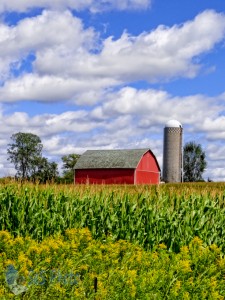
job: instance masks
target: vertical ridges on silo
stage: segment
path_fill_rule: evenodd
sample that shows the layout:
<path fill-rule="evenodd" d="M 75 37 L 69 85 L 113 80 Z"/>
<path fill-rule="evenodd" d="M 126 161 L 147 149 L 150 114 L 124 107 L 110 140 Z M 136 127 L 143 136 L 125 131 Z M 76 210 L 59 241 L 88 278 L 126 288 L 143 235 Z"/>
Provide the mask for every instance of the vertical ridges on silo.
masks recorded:
<path fill-rule="evenodd" d="M 166 182 L 181 182 L 182 180 L 182 138 L 183 130 L 182 126 L 178 121 L 174 120 L 170 120 L 166 125 L 164 129 L 164 135 L 163 158 L 163 180 Z"/>

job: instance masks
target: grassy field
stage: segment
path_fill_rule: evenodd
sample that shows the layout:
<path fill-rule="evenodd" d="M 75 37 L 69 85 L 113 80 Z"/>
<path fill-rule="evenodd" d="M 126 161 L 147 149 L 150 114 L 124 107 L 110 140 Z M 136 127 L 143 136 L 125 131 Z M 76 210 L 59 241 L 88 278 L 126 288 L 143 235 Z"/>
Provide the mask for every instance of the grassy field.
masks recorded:
<path fill-rule="evenodd" d="M 37 185 L 9 183 L 0 185 L 0 299 L 97 299 L 225 299 L 225 183 L 167 184 L 156 186 L 111 186 Z M 5 275 L 15 270 L 14 281 Z"/>

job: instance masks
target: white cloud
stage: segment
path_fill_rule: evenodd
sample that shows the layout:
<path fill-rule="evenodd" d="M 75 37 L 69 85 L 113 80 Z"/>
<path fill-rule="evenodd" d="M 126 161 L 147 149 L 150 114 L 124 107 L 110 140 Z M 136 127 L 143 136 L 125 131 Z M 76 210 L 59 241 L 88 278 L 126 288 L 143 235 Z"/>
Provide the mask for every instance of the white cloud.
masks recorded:
<path fill-rule="evenodd" d="M 109 10 L 113 9 L 118 10 L 143 9 L 149 8 L 151 1 L 149 0 L 53 0 L 55 1 L 49 0 L 9 0 L 1 0 L 0 5 L 0 12 L 10 11 L 14 11 L 23 12 L 28 10 L 32 8 L 44 8 L 62 10 L 68 9 L 77 10 L 81 10 L 86 9 L 92 12 L 100 12 L 104 10 Z"/>
<path fill-rule="evenodd" d="M 45 137 L 50 135 L 59 134 L 65 132 L 83 133 L 88 132 L 94 129 L 94 128 L 103 126 L 103 123 L 95 122 L 88 118 L 88 112 L 81 110 L 79 111 L 69 111 L 58 115 L 52 114 L 47 114 L 37 115 L 33 117 L 29 117 L 28 113 L 20 112 L 16 112 L 10 115 L 1 114 L 0 127 L 0 133 L 5 134 L 14 133 L 19 131 L 24 132 L 30 132 L 38 135 L 41 137 Z"/>
<path fill-rule="evenodd" d="M 61 101 L 75 101 L 81 104 L 91 104 L 98 101 L 102 94 L 104 90 L 109 86 L 117 83 L 107 78 L 103 78 L 98 80 L 94 80 L 94 78 L 90 78 L 88 82 L 85 78 L 68 78 L 53 76 L 40 76 L 33 74 L 27 74 L 20 78 L 16 78 L 9 81 L 2 87 L 0 89 L 0 101 L 7 103 L 8 102 L 12 102 L 24 100 L 29 101 L 54 102 Z"/>
<path fill-rule="evenodd" d="M 217 118 L 222 106 L 218 105 L 218 100 L 215 98 L 210 99 L 201 95 L 196 95 L 184 97 L 174 97 L 166 92 L 151 89 L 145 90 L 139 90 L 130 87 L 126 87 L 115 93 L 108 94 L 106 100 L 101 107 L 97 107 L 92 111 L 92 116 L 102 119 L 107 116 L 111 117 L 121 115 L 133 115 L 137 123 L 137 127 L 145 129 L 161 124 L 165 124 L 169 119 L 178 119 L 183 125 L 188 124 L 194 130 L 203 130 L 202 125 L 202 120 L 206 120 L 208 118 Z"/>
<path fill-rule="evenodd" d="M 23 59 L 29 54 L 33 53 L 38 56 L 39 51 L 55 51 L 63 57 L 68 57 L 70 53 L 75 51 L 77 54 L 83 52 L 87 51 L 91 48 L 94 47 L 95 41 L 98 38 L 93 29 L 84 29 L 81 20 L 75 17 L 68 11 L 63 12 L 43 11 L 41 15 L 24 19 L 15 26 L 8 26 L 4 24 L 0 24 L 0 63 L 9 69 L 11 64 L 19 63 Z"/>
<path fill-rule="evenodd" d="M 151 32 L 145 32 L 137 36 L 132 36 L 125 32 L 119 40 L 114 40 L 110 37 L 104 41 L 104 45 L 100 57 L 97 70 L 103 72 L 107 67 L 108 71 L 119 79 L 128 81 L 144 79 L 150 81 L 156 81 L 163 78 L 170 78 L 176 76 L 186 76 L 191 77 L 195 76 L 200 65 L 193 63 L 193 58 L 211 49 L 220 41 L 224 38 L 225 28 L 225 16 L 211 11 L 205 11 L 197 16 L 193 21 L 186 22 L 180 26 L 176 25 L 170 28 L 169 27 L 161 26 Z"/>
<path fill-rule="evenodd" d="M 100 77 L 107 76 L 123 82 L 129 82 L 137 80 L 146 80 L 150 82 L 181 76 L 194 77 L 201 66 L 192 60 L 197 56 L 208 51 L 224 38 L 225 28 L 225 16 L 211 11 L 205 11 L 197 16 L 193 21 L 186 22 L 180 26 L 176 25 L 170 28 L 169 27 L 161 26 L 150 32 L 144 32 L 137 36 L 133 36 L 125 31 L 120 38 L 116 40 L 110 37 L 103 41 L 102 50 L 96 55 L 91 54 L 77 57 L 77 53 L 72 53 L 69 57 L 62 56 L 56 51 L 42 51 L 37 57 L 35 64 L 36 72 L 56 74 L 64 72 L 70 76 L 82 76 L 80 75 Z M 62 67 L 66 65 L 66 68 Z"/>
<path fill-rule="evenodd" d="M 204 176 L 206 180 L 209 178 L 211 180 L 219 182 L 224 182 L 225 180 L 225 170 L 223 167 L 217 168 L 211 168 L 209 171 L 208 168 L 204 174 L 206 175 Z"/>
<path fill-rule="evenodd" d="M 142 80 L 153 82 L 170 79 L 178 76 L 191 77 L 196 75 L 200 67 L 195 58 L 211 49 L 224 38 L 225 28 L 225 15 L 211 11 L 206 11 L 200 14 L 193 20 L 178 26 L 168 27 L 161 26 L 150 32 L 144 32 L 136 37 L 125 32 L 115 41 L 111 36 L 101 43 L 98 33 L 91 28 L 85 29 L 80 19 L 76 18 L 69 11 L 61 12 L 43 11 L 41 15 L 31 18 L 23 19 L 20 23 L 13 27 L 1 24 L 0 29 L 0 65 L 3 71 L 0 76 L 1 80 L 8 78 L 0 89 L 0 102 L 26 100 L 53 101 L 74 100 L 80 104 L 84 101 L 92 104 L 101 99 L 107 88 L 111 88 L 121 84 L 128 84 L 137 80 Z M 20 66 L 22 62 L 32 52 L 35 58 L 32 64 L 33 70 L 31 74 L 22 74 L 14 79 L 11 71 L 12 67 Z"/>

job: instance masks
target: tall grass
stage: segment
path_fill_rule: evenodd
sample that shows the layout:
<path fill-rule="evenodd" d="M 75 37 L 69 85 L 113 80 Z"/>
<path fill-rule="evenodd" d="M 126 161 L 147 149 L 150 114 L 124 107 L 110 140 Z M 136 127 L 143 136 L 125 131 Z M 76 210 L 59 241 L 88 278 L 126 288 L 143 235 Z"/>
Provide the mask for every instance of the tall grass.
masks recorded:
<path fill-rule="evenodd" d="M 207 245 L 215 243 L 225 251 L 225 184 L 210 183 L 210 184 L 198 183 L 200 184 L 180 184 L 156 186 L 60 186 L 49 185 L 45 186 L 27 184 L 23 185 L 12 184 L 0 185 L 0 230 L 7 230 L 16 236 L 30 236 L 39 240 L 56 233 L 64 233 L 65 229 L 88 227 L 94 238 L 103 239 L 110 234 L 114 240 L 124 239 L 138 244 L 147 249 L 151 249 L 156 245 L 163 243 L 167 245 L 168 249 L 176 251 L 182 246 L 189 244 L 196 235 Z"/>

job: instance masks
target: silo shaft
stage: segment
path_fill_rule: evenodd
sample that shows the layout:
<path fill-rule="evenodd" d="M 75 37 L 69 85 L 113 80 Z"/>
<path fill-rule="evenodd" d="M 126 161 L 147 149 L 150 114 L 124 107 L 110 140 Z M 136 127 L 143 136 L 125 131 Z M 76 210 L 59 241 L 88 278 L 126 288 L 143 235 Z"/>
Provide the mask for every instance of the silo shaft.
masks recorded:
<path fill-rule="evenodd" d="M 181 126 L 177 127 L 165 127 L 164 130 L 164 138 L 163 159 L 163 180 L 166 182 L 181 182 L 182 180 L 182 134 L 183 130 Z"/>

